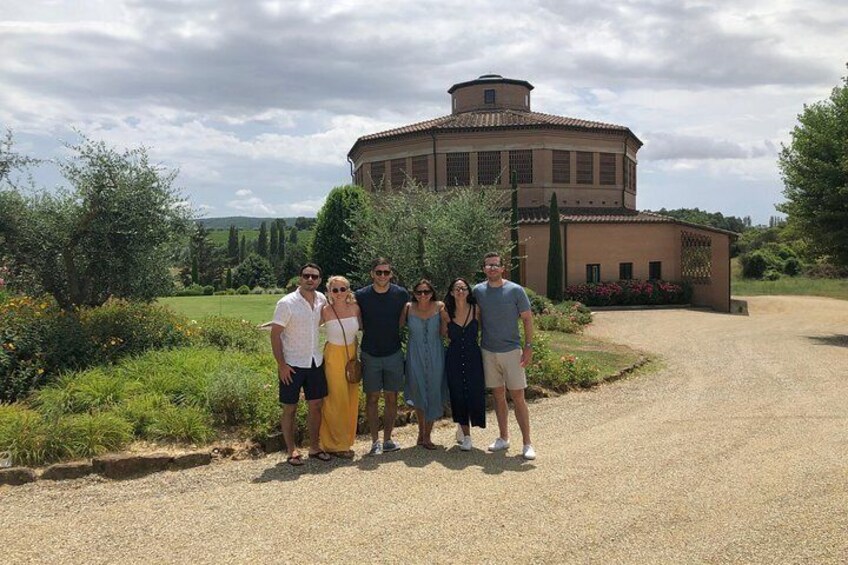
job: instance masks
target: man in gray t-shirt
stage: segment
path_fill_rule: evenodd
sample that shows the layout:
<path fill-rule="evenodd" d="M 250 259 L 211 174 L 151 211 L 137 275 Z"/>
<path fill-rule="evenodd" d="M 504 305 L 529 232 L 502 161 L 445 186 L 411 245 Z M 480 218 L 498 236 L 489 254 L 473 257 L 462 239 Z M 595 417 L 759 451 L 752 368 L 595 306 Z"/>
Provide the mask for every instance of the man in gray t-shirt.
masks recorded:
<path fill-rule="evenodd" d="M 487 253 L 483 265 L 487 281 L 474 286 L 473 294 L 480 307 L 482 334 L 481 345 L 486 385 L 493 393 L 500 436 L 488 447 L 490 451 L 507 450 L 509 446 L 507 389 L 513 402 L 517 421 L 522 434 L 523 444 L 522 456 L 526 459 L 535 459 L 536 455 L 530 437 L 529 412 L 524 393 L 527 386 L 525 368 L 532 360 L 532 343 L 533 331 L 532 314 L 529 300 L 523 287 L 503 278 L 504 266 L 498 253 Z M 521 346 L 518 325 L 519 318 L 524 326 L 525 344 Z"/>

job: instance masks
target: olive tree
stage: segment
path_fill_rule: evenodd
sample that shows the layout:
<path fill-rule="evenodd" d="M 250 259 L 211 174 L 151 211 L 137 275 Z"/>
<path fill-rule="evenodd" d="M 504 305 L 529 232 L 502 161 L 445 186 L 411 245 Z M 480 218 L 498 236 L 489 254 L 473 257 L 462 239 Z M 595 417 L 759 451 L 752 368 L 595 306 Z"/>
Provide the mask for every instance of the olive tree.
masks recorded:
<path fill-rule="evenodd" d="M 111 297 L 150 300 L 171 290 L 172 284 L 168 269 L 170 252 L 187 229 L 190 211 L 173 185 L 176 173 L 151 162 L 144 147 L 120 151 L 105 144 L 83 137 L 78 145 L 69 145 L 70 156 L 57 165 L 68 185 L 53 192 L 20 189 L 7 183 L 0 187 L 0 244 L 13 269 L 26 274 L 32 286 L 21 291 L 50 293 L 63 308 L 100 305 Z"/>
<path fill-rule="evenodd" d="M 411 285 L 421 277 L 430 279 L 441 295 L 452 279 L 461 276 L 473 281 L 480 270 L 483 256 L 487 251 L 498 251 L 509 257 L 509 215 L 503 191 L 489 187 L 460 187 L 438 192 L 415 183 L 409 183 L 397 191 L 386 191 L 368 194 L 369 212 L 353 220 L 353 249 L 358 269 L 355 278 L 360 283 L 368 282 L 370 261 L 377 256 L 385 256 L 391 260 L 400 284 Z"/>

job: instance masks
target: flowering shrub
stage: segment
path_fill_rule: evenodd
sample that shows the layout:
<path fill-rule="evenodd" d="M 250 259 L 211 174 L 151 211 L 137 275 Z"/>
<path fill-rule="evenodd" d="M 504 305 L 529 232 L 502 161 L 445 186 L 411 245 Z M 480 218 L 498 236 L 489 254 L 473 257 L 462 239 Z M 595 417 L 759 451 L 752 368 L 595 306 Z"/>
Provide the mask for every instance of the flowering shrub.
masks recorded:
<path fill-rule="evenodd" d="M 201 342 L 210 345 L 223 349 L 232 348 L 244 351 L 257 351 L 260 346 L 261 331 L 253 324 L 245 320 L 238 320 L 234 318 L 219 316 L 211 316 L 200 320 L 196 325 Z"/>
<path fill-rule="evenodd" d="M 92 353 L 88 364 L 101 363 L 110 363 L 126 355 L 136 354 L 151 349 L 168 348 L 189 345 L 200 333 L 186 318 L 161 305 L 119 300 L 110 300 L 102 306 L 80 310 L 79 314 L 83 330 L 90 342 Z"/>
<path fill-rule="evenodd" d="M 534 336 L 534 350 L 532 363 L 526 368 L 528 383 L 542 386 L 555 391 L 562 392 L 574 387 L 587 387 L 597 382 L 599 375 L 599 370 L 578 357 L 570 355 L 559 355 L 550 349 L 547 336 L 541 333 Z"/>
<path fill-rule="evenodd" d="M 567 299 L 578 301 L 589 306 L 640 305 L 681 304 L 688 303 L 691 298 L 691 287 L 686 284 L 681 284 L 658 280 L 645 281 L 637 280 L 622 280 L 566 286 L 564 294 Z"/>

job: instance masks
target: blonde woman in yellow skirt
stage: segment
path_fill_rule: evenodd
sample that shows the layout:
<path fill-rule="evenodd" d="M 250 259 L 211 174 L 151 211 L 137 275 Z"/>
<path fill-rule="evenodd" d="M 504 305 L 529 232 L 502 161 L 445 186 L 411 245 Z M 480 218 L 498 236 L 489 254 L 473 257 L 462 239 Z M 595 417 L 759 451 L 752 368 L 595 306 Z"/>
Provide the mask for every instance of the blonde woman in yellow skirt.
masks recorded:
<path fill-rule="evenodd" d="M 342 276 L 331 276 L 327 281 L 327 303 L 322 312 L 322 322 L 325 326 L 327 340 L 324 352 L 324 364 L 328 390 L 328 395 L 324 398 L 320 431 L 320 443 L 323 450 L 338 457 L 353 458 L 354 453 L 351 449 L 355 440 L 358 415 L 359 387 L 357 383 L 349 383 L 345 376 L 345 365 L 356 353 L 356 337 L 361 325 L 361 314 L 348 280 Z"/>

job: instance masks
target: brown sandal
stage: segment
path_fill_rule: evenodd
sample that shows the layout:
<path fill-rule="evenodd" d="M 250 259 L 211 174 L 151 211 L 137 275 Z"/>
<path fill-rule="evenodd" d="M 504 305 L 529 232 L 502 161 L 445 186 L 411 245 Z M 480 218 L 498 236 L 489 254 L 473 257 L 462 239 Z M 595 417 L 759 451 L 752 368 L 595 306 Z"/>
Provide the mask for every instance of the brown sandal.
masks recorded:
<path fill-rule="evenodd" d="M 295 467 L 304 465 L 304 463 L 301 454 L 296 454 L 287 457 L 286 462 L 290 465 Z"/>
<path fill-rule="evenodd" d="M 323 451 L 319 451 L 314 453 L 309 453 L 309 458 L 316 458 L 322 461 L 326 462 L 331 460 L 331 457 L 327 452 Z"/>

